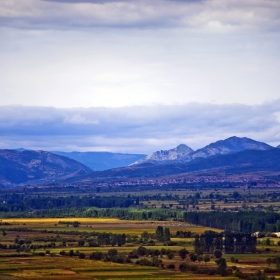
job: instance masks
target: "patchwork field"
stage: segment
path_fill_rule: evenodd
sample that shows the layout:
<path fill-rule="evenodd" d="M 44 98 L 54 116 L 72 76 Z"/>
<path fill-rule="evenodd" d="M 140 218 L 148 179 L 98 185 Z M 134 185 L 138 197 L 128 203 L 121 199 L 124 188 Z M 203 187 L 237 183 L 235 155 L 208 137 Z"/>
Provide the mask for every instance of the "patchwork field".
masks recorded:
<path fill-rule="evenodd" d="M 193 244 L 194 238 L 173 237 L 177 231 L 189 231 L 195 234 L 200 234 L 211 228 L 190 225 L 185 223 L 161 221 L 130 221 L 115 219 L 87 218 L 56 218 L 26 219 L 2 219 L 0 230 L 2 234 L 0 238 L 1 247 L 0 252 L 0 279 L 94 279 L 98 280 L 121 279 L 206 279 L 222 279 L 235 280 L 240 278 L 232 275 L 224 277 L 217 275 L 208 275 L 187 271 L 183 272 L 178 268 L 183 261 L 178 252 L 185 247 L 191 253 L 194 249 Z M 238 269 L 245 273 L 254 273 L 268 267 L 267 258 L 278 256 L 280 251 L 277 238 L 273 238 L 271 245 L 258 244 L 259 254 L 224 254 L 228 268 Z M 93 252 L 99 252 L 106 256 L 110 249 L 116 249 L 119 255 L 125 258 L 132 252 L 137 250 L 142 245 L 150 252 L 159 252 L 157 258 L 159 265 L 154 266 L 140 265 L 136 262 L 142 259 L 155 260 L 152 256 L 146 254 L 137 258 L 132 258 L 130 263 L 118 263 L 114 261 L 90 259 Z M 94 237 L 93 233 L 111 233 L 117 235 L 126 234 L 129 238 L 124 245 L 112 247 L 111 245 L 91 246 L 89 242 Z M 150 239 L 159 226 L 168 227 L 173 236 L 169 245 L 162 242 L 157 242 L 151 245 L 143 243 L 143 231 L 150 235 Z M 184 260 L 190 265 L 194 264 L 200 269 L 217 269 L 216 258 L 212 255 L 207 263 L 201 260 L 193 262 L 188 257 Z M 277 273 L 274 273 L 275 279 L 280 279 Z M 76 227 L 72 227 L 75 222 L 80 224 Z M 271 268 L 275 268 L 275 264 L 270 264 Z M 232 261 L 233 256 L 238 262 Z M 210 229 L 217 232 L 221 230 Z M 264 243 L 264 238 L 259 241 Z M 81 240 L 85 241 L 82 245 Z M 173 269 L 170 265 L 174 265 Z"/>

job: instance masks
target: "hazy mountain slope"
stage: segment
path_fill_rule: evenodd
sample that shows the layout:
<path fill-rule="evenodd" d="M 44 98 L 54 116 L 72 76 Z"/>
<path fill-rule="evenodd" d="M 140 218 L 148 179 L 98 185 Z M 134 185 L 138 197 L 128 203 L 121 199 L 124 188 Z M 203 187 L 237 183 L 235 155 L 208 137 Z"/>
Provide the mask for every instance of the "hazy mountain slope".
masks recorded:
<path fill-rule="evenodd" d="M 156 164 L 159 163 L 165 163 L 165 164 L 169 162 L 179 162 L 185 158 L 191 153 L 194 151 L 191 148 L 184 144 L 181 144 L 175 148 L 168 150 L 163 150 L 157 151 L 149 155 L 142 159 L 133 163 L 133 164 L 152 163 Z"/>
<path fill-rule="evenodd" d="M 181 164 L 155 165 L 147 163 L 147 164 L 129 166 L 124 168 L 120 168 L 99 172 L 93 172 L 84 176 L 80 176 L 76 178 L 72 178 L 70 182 L 87 181 L 122 180 L 133 178 L 154 178 L 169 175 L 185 173 L 197 171 L 218 169 L 233 173 L 241 173 L 259 171 L 280 171 L 280 149 L 272 148 L 272 149 L 260 151 L 261 150 L 247 150 L 235 153 L 234 154 L 220 155 L 207 158 L 199 158 L 187 163 Z"/>
<path fill-rule="evenodd" d="M 53 153 L 67 157 L 75 160 L 80 162 L 94 170 L 98 171 L 99 170 L 105 170 L 119 167 L 123 167 L 129 165 L 134 162 L 139 160 L 140 159 L 145 157 L 147 155 L 141 154 L 125 154 L 121 153 L 99 152 L 65 152 L 55 151 L 51 153 Z"/>
<path fill-rule="evenodd" d="M 147 156 L 146 158 L 136 162 L 133 164 L 142 164 L 147 162 L 157 164 L 176 163 L 180 163 L 189 162 L 197 158 L 206 158 L 211 156 L 227 154 L 234 153 L 248 149 L 251 150 L 267 150 L 273 148 L 273 147 L 265 143 L 259 142 L 245 137 L 241 138 L 234 136 L 224 140 L 220 140 L 214 143 L 209 144 L 203 148 L 194 151 L 185 145 L 181 145 L 176 148 L 166 151 L 159 151 Z M 183 152 L 180 151 L 179 147 L 184 147 Z"/>
<path fill-rule="evenodd" d="M 0 186 L 11 186 L 24 183 L 36 183 L 43 182 L 41 183 L 51 182 L 65 176 L 71 177 L 72 176 L 82 175 L 91 172 L 92 170 L 86 166 L 74 160 L 48 152 L 42 151 L 32 151 L 4 150 L 0 150 Z"/>

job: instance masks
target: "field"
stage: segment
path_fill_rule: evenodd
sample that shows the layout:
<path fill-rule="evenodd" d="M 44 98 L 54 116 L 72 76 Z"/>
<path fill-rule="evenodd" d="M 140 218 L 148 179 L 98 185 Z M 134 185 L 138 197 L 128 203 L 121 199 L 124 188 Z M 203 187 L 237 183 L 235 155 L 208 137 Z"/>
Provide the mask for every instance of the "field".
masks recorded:
<path fill-rule="evenodd" d="M 125 264 L 120 264 L 88 260 L 86 259 L 82 260 L 75 258 L 65 258 L 56 256 L 52 257 L 47 256 L 43 258 L 33 257 L 20 258 L 19 256 L 16 260 L 1 261 L 0 266 L 1 273 L 0 275 L 1 279 L 107 279 L 105 280 L 114 279 L 183 279 L 208 279 L 210 276 L 200 275 L 195 275 L 195 278 L 192 273 L 180 273 L 176 270 L 172 271 L 167 269 L 161 269 L 154 267 L 148 267 Z M 221 276 L 214 276 L 210 279 L 221 279 Z M 235 277 L 229 277 L 226 279 L 239 279 Z"/>
<path fill-rule="evenodd" d="M 210 225 L 213 225 L 215 212 L 208 212 L 215 210 L 219 213 L 224 212 L 227 216 L 222 224 L 218 218 L 215 226 L 224 229 L 229 216 L 237 212 L 252 213 L 259 211 L 266 213 L 278 213 L 280 208 L 280 192 L 276 189 L 238 188 L 172 189 L 163 192 L 157 189 L 142 191 L 111 190 L 107 192 L 96 192 L 96 189 L 74 189 L 69 192 L 60 188 L 53 192 L 45 188 L 31 189 L 7 190 L 0 195 L 2 209 L 0 223 L 0 279 L 148 279 L 248 279 L 254 275 L 252 279 L 280 279 L 280 239 L 270 234 L 280 228 L 280 223 L 270 224 L 267 233 L 258 238 L 254 253 L 249 250 L 245 253 L 227 254 L 223 248 L 222 257 L 217 257 L 214 251 L 200 251 L 194 247 L 195 236 L 210 230 L 219 233 L 223 230 L 185 223 L 182 214 L 188 209 L 190 213 L 204 211 L 212 216 Z M 120 206 L 107 206 L 108 214 L 93 215 L 89 218 L 87 210 L 92 210 L 85 202 L 96 199 L 108 204 L 114 199 Z M 219 262 L 222 258 L 226 263 L 223 272 L 219 271 Z M 127 200 L 132 200 L 132 205 L 128 207 L 120 205 Z M 188 251 L 185 259 L 180 253 L 184 248 Z M 142 215 L 146 210 L 151 216 Z M 57 197 L 61 205 L 57 207 Z M 121 219 L 104 217 L 123 217 Z M 131 215 L 124 211 L 131 210 Z M 181 266 L 186 262 L 186 268 Z M 161 227 L 161 233 L 157 232 Z"/>
<path fill-rule="evenodd" d="M 146 266 L 136 264 L 137 259 L 131 259 L 131 263 L 120 263 L 109 261 L 90 259 L 90 255 L 94 252 L 100 252 L 107 254 L 110 249 L 115 248 L 121 256 L 126 256 L 131 252 L 138 249 L 141 244 L 141 236 L 145 231 L 149 234 L 154 234 L 158 226 L 168 227 L 173 236 L 179 231 L 188 231 L 199 234 L 210 228 L 190 225 L 185 223 L 162 221 L 125 221 L 117 219 L 87 218 L 44 218 L 40 219 L 32 218 L 21 219 L 2 219 L 0 243 L 7 247 L 0 249 L 0 279 L 121 279 L 229 279 L 240 279 L 231 275 L 224 277 L 217 275 L 195 274 L 191 271 L 181 272 L 178 267 L 183 261 L 178 253 L 180 249 L 186 248 L 189 252 L 193 252 L 193 237 L 188 238 L 170 237 L 173 244 L 169 245 L 159 242 L 151 245 L 143 244 L 149 250 L 170 250 L 173 254 L 172 259 L 166 254 L 159 254 L 160 266 Z M 262 244 L 257 245 L 259 253 L 255 254 L 223 255 L 227 261 L 228 268 L 240 269 L 243 273 L 254 273 L 269 267 L 265 260 L 269 257 L 273 257 L 279 255 L 280 247 L 277 243 L 278 239 L 274 237 L 272 244 L 266 246 Z M 118 235 L 125 234 L 131 238 L 122 246 L 105 245 L 97 247 L 88 246 L 87 242 L 81 245 L 78 240 L 88 240 L 91 233 L 112 233 Z M 194 262 L 200 268 L 216 269 L 215 257 L 211 256 L 209 262 L 199 261 Z M 15 243 L 19 244 L 21 240 L 25 250 L 16 250 L 12 247 Z M 73 222 L 79 222 L 79 226 L 74 229 Z M 190 264 L 195 264 L 187 257 L 185 261 Z M 232 257 L 238 258 L 238 262 L 232 262 Z M 68 255 L 69 250 L 73 250 L 73 256 Z M 149 256 L 143 256 L 139 258 L 153 259 Z M 175 269 L 167 267 L 174 263 Z M 65 251 L 65 256 L 60 252 Z M 259 242 L 265 241 L 260 238 Z M 271 268 L 276 266 L 271 264 Z"/>

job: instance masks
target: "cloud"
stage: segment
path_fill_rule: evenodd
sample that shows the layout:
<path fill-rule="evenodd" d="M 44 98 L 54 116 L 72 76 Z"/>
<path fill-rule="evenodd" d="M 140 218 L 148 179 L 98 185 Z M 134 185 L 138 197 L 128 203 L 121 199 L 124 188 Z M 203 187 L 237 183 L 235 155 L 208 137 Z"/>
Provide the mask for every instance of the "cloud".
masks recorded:
<path fill-rule="evenodd" d="M 170 0 L 90 1 L 70 1 L 10 0 L 0 2 L 0 78 L 0 104 L 5 105 L 19 104 L 29 106 L 80 107 L 93 107 L 102 106 L 111 107 L 136 105 L 185 103 L 192 101 L 203 102 L 229 103 L 236 102 L 254 104 L 279 97 L 280 82 L 278 75 L 280 70 L 279 49 L 280 39 L 279 32 L 279 1 L 250 0 L 245 2 L 233 0 L 179 1 Z"/>
<path fill-rule="evenodd" d="M 271 102 L 267 102 L 256 106 L 239 104 L 225 104 L 221 105 L 206 103 L 190 103 L 183 105 L 171 106 L 138 106 L 115 108 L 90 108 L 86 109 L 80 108 L 62 109 L 47 107 L 3 106 L 0 111 L 0 132 L 2 136 L 0 140 L 1 148 L 16 148 L 21 147 L 33 149 L 52 150 L 78 150 L 82 151 L 97 150 L 105 150 L 109 151 L 149 153 L 161 149 L 168 149 L 184 143 L 195 149 L 200 148 L 209 143 L 235 135 L 248 137 L 275 145 L 280 144 L 280 123 L 279 119 L 280 109 L 280 99 Z"/>
<path fill-rule="evenodd" d="M 200 30 L 206 32 L 222 33 L 233 32 L 237 30 L 264 30 L 279 31 L 279 26 L 280 2 L 275 0 L 256 0 L 240 1 L 232 0 L 222 1 L 218 0 L 194 1 L 152 0 L 154 1 L 142 0 L 106 0 L 102 1 L 62 0 L 10 0 L 0 2 L 0 25 L 5 26 L 33 29 L 56 29 L 105 27 L 116 28 L 159 28 L 176 27 Z"/>

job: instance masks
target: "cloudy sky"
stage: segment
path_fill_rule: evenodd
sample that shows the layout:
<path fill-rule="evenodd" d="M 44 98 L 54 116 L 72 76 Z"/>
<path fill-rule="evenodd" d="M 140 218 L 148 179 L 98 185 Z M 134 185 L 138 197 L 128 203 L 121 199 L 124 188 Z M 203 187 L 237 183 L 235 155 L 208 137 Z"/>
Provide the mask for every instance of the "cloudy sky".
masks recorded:
<path fill-rule="evenodd" d="M 74 150 L 85 151 L 94 150 L 148 153 L 161 149 L 170 149 L 183 142 L 194 149 L 200 148 L 207 144 L 233 135 L 245 136 L 274 145 L 280 145 L 280 0 L 270 0 L 102 0 L 0 0 L 0 148 L 20 148 L 69 151 Z"/>

